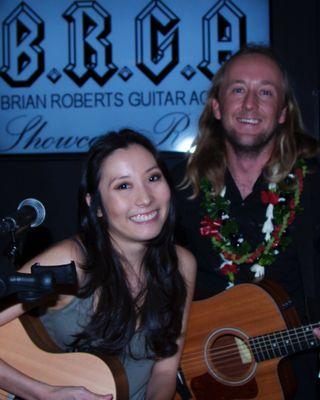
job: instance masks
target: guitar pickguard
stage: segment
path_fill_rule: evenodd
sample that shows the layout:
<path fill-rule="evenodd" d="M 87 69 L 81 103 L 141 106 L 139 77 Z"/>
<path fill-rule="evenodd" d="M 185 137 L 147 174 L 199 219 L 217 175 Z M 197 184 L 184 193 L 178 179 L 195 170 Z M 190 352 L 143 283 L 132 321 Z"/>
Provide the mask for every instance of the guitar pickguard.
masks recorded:
<path fill-rule="evenodd" d="M 227 386 L 213 379 L 210 374 L 207 373 L 200 376 L 192 379 L 190 385 L 192 389 L 194 395 L 197 400 L 225 400 L 248 399 L 253 399 L 257 398 L 258 392 L 258 387 L 255 378 L 240 387 Z"/>

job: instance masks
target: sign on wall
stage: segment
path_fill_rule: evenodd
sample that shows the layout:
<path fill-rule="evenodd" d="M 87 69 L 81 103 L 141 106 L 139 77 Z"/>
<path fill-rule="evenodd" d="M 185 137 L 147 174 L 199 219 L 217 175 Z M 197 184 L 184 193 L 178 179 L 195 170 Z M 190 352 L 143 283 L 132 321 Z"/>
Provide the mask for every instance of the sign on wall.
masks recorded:
<path fill-rule="evenodd" d="M 0 80 L 0 154 L 11 154 L 70 152 L 84 152 L 96 137 L 108 131 L 130 127 L 144 133 L 162 150 L 188 151 L 197 131 L 197 122 L 205 101 L 206 91 L 217 68 L 242 45 L 250 42 L 269 43 L 269 0 L 99 0 L 95 1 L 49 0 L 0 0 L 1 41 Z"/>

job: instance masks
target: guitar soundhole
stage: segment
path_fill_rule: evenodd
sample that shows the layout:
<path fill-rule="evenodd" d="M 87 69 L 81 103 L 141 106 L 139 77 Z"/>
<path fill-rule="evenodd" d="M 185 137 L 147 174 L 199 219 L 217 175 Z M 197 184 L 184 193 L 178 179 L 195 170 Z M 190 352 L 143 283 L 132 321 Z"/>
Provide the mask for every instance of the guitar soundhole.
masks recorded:
<path fill-rule="evenodd" d="M 255 373 L 256 367 L 256 363 L 248 343 L 248 337 L 238 330 L 234 329 L 224 329 L 215 332 L 208 338 L 205 347 L 205 357 L 209 372 L 219 381 L 228 385 L 236 385 L 243 384 L 249 381 Z"/>

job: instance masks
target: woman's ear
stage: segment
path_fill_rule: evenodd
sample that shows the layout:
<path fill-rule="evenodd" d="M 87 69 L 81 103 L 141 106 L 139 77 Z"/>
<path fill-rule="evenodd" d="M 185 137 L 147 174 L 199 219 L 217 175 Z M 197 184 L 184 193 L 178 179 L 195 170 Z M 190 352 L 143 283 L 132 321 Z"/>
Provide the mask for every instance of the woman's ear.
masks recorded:
<path fill-rule="evenodd" d="M 87 192 L 85 199 L 88 207 L 90 207 L 91 203 L 91 195 L 88 193 Z"/>
<path fill-rule="evenodd" d="M 86 195 L 86 202 L 88 206 L 89 208 L 91 204 L 91 196 L 88 192 Z M 97 212 L 97 217 L 101 217 L 103 216 L 102 213 L 101 209 L 99 206 Z"/>

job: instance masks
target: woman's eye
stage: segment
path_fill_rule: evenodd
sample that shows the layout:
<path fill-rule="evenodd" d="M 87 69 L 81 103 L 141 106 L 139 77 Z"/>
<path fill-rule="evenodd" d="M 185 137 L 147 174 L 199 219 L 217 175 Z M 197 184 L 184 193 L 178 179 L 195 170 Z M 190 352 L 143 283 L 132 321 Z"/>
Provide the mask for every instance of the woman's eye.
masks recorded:
<path fill-rule="evenodd" d="M 115 188 L 118 190 L 122 190 L 127 189 L 129 188 L 129 184 L 127 183 L 122 183 Z"/>
<path fill-rule="evenodd" d="M 160 175 L 162 174 L 153 174 L 153 175 L 149 177 L 149 181 L 153 182 L 156 181 L 160 180 L 162 176 Z"/>

